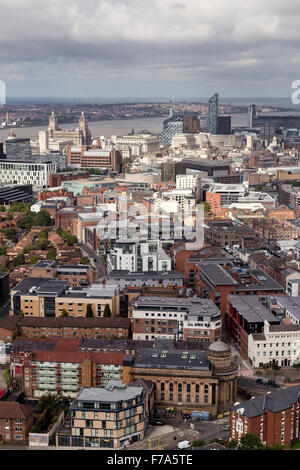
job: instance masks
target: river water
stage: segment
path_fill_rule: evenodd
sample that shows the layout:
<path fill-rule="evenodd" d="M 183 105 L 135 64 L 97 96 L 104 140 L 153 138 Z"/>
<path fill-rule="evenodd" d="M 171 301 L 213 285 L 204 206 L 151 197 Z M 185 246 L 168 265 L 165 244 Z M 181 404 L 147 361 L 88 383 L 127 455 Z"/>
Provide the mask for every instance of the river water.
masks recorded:
<path fill-rule="evenodd" d="M 163 122 L 165 118 L 148 118 L 125 120 L 110 120 L 96 121 L 88 123 L 90 129 L 93 137 L 105 136 L 106 137 L 111 137 L 111 135 L 119 135 L 121 136 L 126 135 L 133 130 L 137 133 L 143 130 L 147 130 L 158 135 L 162 132 Z M 26 137 L 33 140 L 38 139 L 40 130 L 47 130 L 47 126 L 37 126 L 35 127 L 13 128 L 13 131 L 18 138 Z M 232 127 L 247 126 L 247 113 L 236 113 L 231 114 L 232 122 Z M 0 142 L 4 142 L 8 135 L 9 135 L 10 129 L 0 129 Z M 74 129 L 77 127 L 75 122 L 70 124 L 66 124 L 58 125 L 62 129 Z M 279 112 L 277 113 L 271 113 L 268 115 L 279 115 L 290 114 L 299 115 L 299 112 Z"/>

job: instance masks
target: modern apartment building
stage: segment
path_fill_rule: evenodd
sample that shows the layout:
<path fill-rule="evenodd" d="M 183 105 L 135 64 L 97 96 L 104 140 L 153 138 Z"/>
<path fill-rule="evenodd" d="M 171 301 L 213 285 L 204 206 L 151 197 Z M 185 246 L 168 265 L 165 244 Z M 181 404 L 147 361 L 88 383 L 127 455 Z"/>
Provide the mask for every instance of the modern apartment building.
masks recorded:
<path fill-rule="evenodd" d="M 114 270 L 145 271 L 167 271 L 171 270 L 171 259 L 161 247 L 161 242 L 154 240 L 150 240 L 140 241 L 128 239 L 121 239 L 114 244 L 114 249 L 109 254 L 107 259 L 108 267 L 108 272 Z"/>
<path fill-rule="evenodd" d="M 120 306 L 119 293 L 119 288 L 113 285 L 107 286 L 95 283 L 87 287 L 69 287 L 69 281 L 61 281 L 45 278 L 29 278 L 23 280 L 11 290 L 11 308 L 10 315 L 18 315 L 21 310 L 25 316 L 40 317 L 60 317 L 65 309 L 70 317 L 86 317 L 87 311 L 87 306 L 90 304 L 94 317 L 102 317 L 104 312 L 105 306 L 109 305 L 112 316 L 118 315 Z"/>
<path fill-rule="evenodd" d="M 221 338 L 221 314 L 219 309 L 215 306 L 211 300 L 194 298 L 180 298 L 144 297 L 142 296 L 133 301 L 132 313 L 133 323 L 133 339 L 140 340 L 171 339 L 202 342 L 214 342 Z"/>
<path fill-rule="evenodd" d="M 147 417 L 149 413 L 147 405 L 147 391 L 141 386 L 127 386 L 123 383 L 119 381 L 109 381 L 106 388 L 84 387 L 73 401 L 70 407 L 70 413 L 68 423 L 68 427 L 64 426 L 57 432 L 56 439 L 56 446 L 62 446 L 88 448 L 93 447 L 118 449 L 124 445 L 140 440 L 144 439 L 147 421 Z"/>

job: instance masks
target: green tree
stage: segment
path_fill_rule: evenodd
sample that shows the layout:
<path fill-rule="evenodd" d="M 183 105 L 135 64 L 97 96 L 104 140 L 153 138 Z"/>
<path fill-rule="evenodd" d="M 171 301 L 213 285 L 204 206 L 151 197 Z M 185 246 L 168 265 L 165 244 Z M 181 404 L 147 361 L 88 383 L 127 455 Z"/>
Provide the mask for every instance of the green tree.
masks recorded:
<path fill-rule="evenodd" d="M 52 411 L 53 409 L 57 409 L 59 406 L 59 397 L 54 394 L 49 393 L 42 395 L 39 400 L 38 409 L 39 413 L 43 413 L 46 409 Z"/>
<path fill-rule="evenodd" d="M 9 228 L 4 231 L 5 238 L 9 240 L 10 240 L 17 234 L 17 230 L 13 227 L 11 228 Z"/>
<path fill-rule="evenodd" d="M 12 260 L 11 265 L 14 267 L 16 267 L 25 263 L 25 258 L 24 254 L 20 254 L 18 255 Z"/>
<path fill-rule="evenodd" d="M 35 265 L 41 258 L 39 256 L 35 255 L 30 259 L 30 264 L 33 265 Z"/>
<path fill-rule="evenodd" d="M 61 315 L 63 317 L 68 317 L 68 313 L 66 309 L 63 309 Z"/>
<path fill-rule="evenodd" d="M 81 259 L 81 263 L 86 265 L 90 265 L 90 259 L 87 257 L 85 257 Z"/>
<path fill-rule="evenodd" d="M 267 372 L 267 369 L 271 367 L 270 363 L 265 363 L 263 364 L 263 368 L 265 371 L 265 376 Z"/>
<path fill-rule="evenodd" d="M 86 318 L 91 318 L 95 315 L 93 315 L 93 310 L 91 304 L 87 304 L 86 313 Z"/>
<path fill-rule="evenodd" d="M 24 318 L 24 312 L 21 310 L 20 309 L 19 316 L 20 318 Z"/>
<path fill-rule="evenodd" d="M 48 252 L 46 256 L 46 259 L 49 260 L 56 260 L 57 254 L 57 250 L 55 248 L 51 248 Z"/>
<path fill-rule="evenodd" d="M 104 317 L 111 317 L 111 310 L 109 304 L 106 304 L 104 310 L 103 318 Z"/>
<path fill-rule="evenodd" d="M 5 246 L 0 246 L 0 254 L 1 256 L 6 255 L 7 249 L 7 247 Z"/>
<path fill-rule="evenodd" d="M 237 449 L 239 444 L 237 440 L 233 439 L 227 443 L 226 447 L 232 449 Z"/>
<path fill-rule="evenodd" d="M 192 442 L 192 447 L 201 447 L 205 445 L 206 444 L 204 440 L 199 440 L 201 439 L 197 440 L 196 440 Z"/>
<path fill-rule="evenodd" d="M 244 450 L 260 450 L 264 448 L 264 447 L 259 438 L 256 434 L 250 433 L 248 433 L 241 437 L 239 449 Z"/>
<path fill-rule="evenodd" d="M 11 376 L 9 370 L 4 370 L 2 373 L 3 378 L 6 384 L 6 387 L 9 388 L 11 384 Z"/>

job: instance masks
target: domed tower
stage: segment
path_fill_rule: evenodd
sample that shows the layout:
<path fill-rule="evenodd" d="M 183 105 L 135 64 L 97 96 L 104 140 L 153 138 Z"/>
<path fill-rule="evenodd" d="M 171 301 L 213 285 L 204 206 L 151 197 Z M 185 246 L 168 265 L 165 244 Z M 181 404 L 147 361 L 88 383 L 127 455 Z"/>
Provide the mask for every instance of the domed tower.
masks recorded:
<path fill-rule="evenodd" d="M 207 358 L 210 362 L 212 367 L 213 376 L 217 378 L 219 382 L 218 393 L 218 398 L 219 412 L 226 411 L 231 407 L 236 400 L 237 390 L 237 374 L 239 367 L 232 362 L 232 356 L 230 346 L 220 341 L 218 341 L 211 344 L 208 349 Z"/>
<path fill-rule="evenodd" d="M 231 364 L 231 351 L 229 346 L 223 342 L 219 340 L 211 344 L 208 349 L 207 357 L 216 371 L 219 370 L 230 368 Z"/>

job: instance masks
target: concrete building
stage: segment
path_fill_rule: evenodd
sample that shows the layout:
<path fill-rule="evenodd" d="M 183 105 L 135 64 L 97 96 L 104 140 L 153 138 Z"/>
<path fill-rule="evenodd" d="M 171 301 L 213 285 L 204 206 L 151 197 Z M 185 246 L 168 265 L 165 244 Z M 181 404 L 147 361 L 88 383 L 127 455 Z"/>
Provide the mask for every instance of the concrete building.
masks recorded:
<path fill-rule="evenodd" d="M 51 173 L 56 173 L 56 164 L 52 163 L 41 163 L 18 161 L 0 161 L 0 183 L 24 185 L 32 184 L 33 189 L 43 189 L 49 187 L 49 179 Z"/>

